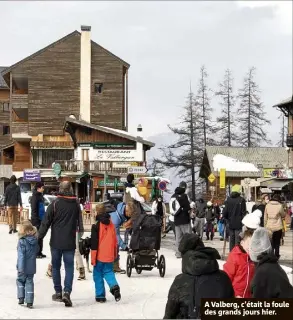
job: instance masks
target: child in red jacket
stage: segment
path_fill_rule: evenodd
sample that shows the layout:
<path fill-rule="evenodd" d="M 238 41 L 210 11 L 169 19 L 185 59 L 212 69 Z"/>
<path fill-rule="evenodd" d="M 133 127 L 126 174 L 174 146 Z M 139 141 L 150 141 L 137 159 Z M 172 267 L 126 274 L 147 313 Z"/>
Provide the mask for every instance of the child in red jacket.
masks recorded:
<path fill-rule="evenodd" d="M 235 246 L 229 255 L 226 263 L 224 264 L 223 269 L 227 274 L 231 280 L 235 294 L 235 297 L 240 298 L 251 298 L 250 288 L 251 282 L 253 278 L 255 270 L 255 265 L 251 260 L 249 256 L 249 249 L 251 238 L 253 234 L 254 230 L 250 229 L 246 229 L 242 237 L 240 244 Z"/>
<path fill-rule="evenodd" d="M 94 267 L 93 271 L 93 275 L 95 286 L 95 291 L 96 301 L 101 303 L 106 302 L 104 280 L 106 281 L 110 289 L 111 294 L 114 296 L 117 302 L 121 299 L 120 288 L 117 282 L 113 269 L 114 261 L 117 256 L 117 238 L 114 224 L 111 221 L 110 215 L 106 211 L 104 204 L 98 204 L 96 207 L 96 224 L 92 225 L 91 236 L 91 262 Z"/>

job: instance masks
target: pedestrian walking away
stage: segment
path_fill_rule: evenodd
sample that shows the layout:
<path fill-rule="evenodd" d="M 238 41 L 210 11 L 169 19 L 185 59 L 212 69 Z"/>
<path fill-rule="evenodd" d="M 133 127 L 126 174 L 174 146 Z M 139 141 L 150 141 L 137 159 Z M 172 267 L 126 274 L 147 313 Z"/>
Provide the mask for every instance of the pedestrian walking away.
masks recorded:
<path fill-rule="evenodd" d="M 224 299 L 234 298 L 234 292 L 231 281 L 226 273 L 220 270 L 217 260 L 220 256 L 217 250 L 209 247 L 205 247 L 200 237 L 196 234 L 184 234 L 180 243 L 179 250 L 182 255 L 182 273 L 176 276 L 169 290 L 167 303 L 165 309 L 164 319 L 200 319 L 200 302 L 202 298 L 212 298 Z"/>
<path fill-rule="evenodd" d="M 263 227 L 264 227 L 264 214 L 266 205 L 269 203 L 269 196 L 267 194 L 263 194 L 261 197 L 260 201 L 253 206 L 252 208 L 252 212 L 258 209 L 259 210 L 260 210 L 262 214 L 261 219 L 260 226 Z"/>
<path fill-rule="evenodd" d="M 17 292 L 18 302 L 20 306 L 26 303 L 28 308 L 32 308 L 34 301 L 34 276 L 36 272 L 36 259 L 38 248 L 37 233 L 37 229 L 32 225 L 30 221 L 26 220 L 20 225 L 18 234 L 19 238 L 17 249 L 17 272 L 18 274 L 16 284 L 17 282 Z"/>
<path fill-rule="evenodd" d="M 206 212 L 207 204 L 202 198 L 200 198 L 197 204 L 197 214 L 195 218 L 194 227 L 194 232 L 196 233 L 202 238 L 203 236 L 205 221 Z"/>
<path fill-rule="evenodd" d="M 244 232 L 241 236 L 241 240 L 240 244 L 235 246 L 228 256 L 227 260 L 223 267 L 223 269 L 231 279 L 236 298 L 251 298 L 250 286 L 254 275 L 255 265 L 251 260 L 249 256 L 249 247 L 252 235 L 254 231 L 250 229 Z"/>
<path fill-rule="evenodd" d="M 271 299 L 275 298 L 288 299 L 293 299 L 293 288 L 286 273 L 279 264 L 277 258 L 274 254 L 272 249 L 268 230 L 261 227 L 256 229 L 251 239 L 250 247 L 249 251 L 251 260 L 256 264 L 255 274 L 252 280 L 251 287 L 252 298 L 261 299 Z"/>
<path fill-rule="evenodd" d="M 152 213 L 153 215 L 157 215 L 161 218 L 162 224 L 162 236 L 164 237 L 166 236 L 165 232 L 166 228 L 166 207 L 161 196 L 160 196 L 153 202 L 152 207 Z"/>
<path fill-rule="evenodd" d="M 223 216 L 228 222 L 229 227 L 230 247 L 231 252 L 234 246 L 240 242 L 240 238 L 239 236 L 242 230 L 242 220 L 246 214 L 246 203 L 245 199 L 241 195 L 241 191 L 242 189 L 240 185 L 234 185 L 232 188 L 232 192 L 230 197 L 226 200 L 224 209 L 223 210 Z"/>
<path fill-rule="evenodd" d="M 179 245 L 182 238 L 184 234 L 193 232 L 192 231 L 191 227 L 190 214 L 190 209 L 191 211 L 190 203 L 189 199 L 186 193 L 186 190 L 187 186 L 185 182 L 181 182 L 178 187 L 175 191 L 176 195 L 176 199 L 178 203 L 179 207 L 174 216 L 174 220 L 176 237 L 176 254 L 175 254 L 177 258 L 181 258 L 181 254 L 179 250 Z"/>
<path fill-rule="evenodd" d="M 211 201 L 210 200 L 207 204 L 206 213 L 206 240 L 213 240 L 214 234 L 214 221 L 216 217 L 215 211 L 214 210 L 213 205 Z"/>
<path fill-rule="evenodd" d="M 113 270 L 113 265 L 118 253 L 117 250 L 118 246 L 116 233 L 114 224 L 112 222 L 110 216 L 106 211 L 104 204 L 98 204 L 96 207 L 96 224 L 92 226 L 91 233 L 91 261 L 94 268 L 93 273 L 93 277 L 95 285 L 95 297 L 96 301 L 102 303 L 106 302 L 106 297 L 104 281 L 106 281 L 110 289 L 111 294 L 112 294 L 117 302 L 121 299 L 120 289 Z"/>
<path fill-rule="evenodd" d="M 274 253 L 278 260 L 280 257 L 280 248 L 283 229 L 283 220 L 286 216 L 286 212 L 285 212 L 279 195 L 275 194 L 272 199 L 266 206 L 265 210 L 264 219 L 264 225 L 267 230 L 271 233 L 272 243 L 272 248 Z"/>
<path fill-rule="evenodd" d="M 64 302 L 66 307 L 72 307 L 72 302 L 70 296 L 72 291 L 72 287 L 74 276 L 74 259 L 76 247 L 76 231 L 78 230 L 82 237 L 84 231 L 80 206 L 76 198 L 73 193 L 72 184 L 68 181 L 60 182 L 59 192 L 56 200 L 53 201 L 48 207 L 45 217 L 42 222 L 39 232 L 39 238 L 43 239 L 46 235 L 50 227 L 51 229 L 51 237 L 50 242 L 52 261 L 52 274 L 55 292 L 52 297 L 53 301 Z M 62 293 L 61 276 L 60 272 L 62 256 L 64 263 L 65 271 L 64 290 Z"/>
<path fill-rule="evenodd" d="M 44 188 L 44 184 L 41 182 L 37 182 L 33 191 L 33 194 L 31 200 L 31 217 L 32 225 L 36 227 L 38 231 L 39 229 L 42 221 L 45 215 L 44 197 L 43 196 Z M 47 256 L 43 254 L 43 240 L 39 238 L 38 242 L 39 250 L 37 257 L 39 259 L 45 258 Z"/>
<path fill-rule="evenodd" d="M 12 175 L 10 179 L 10 184 L 7 186 L 4 197 L 4 207 L 7 209 L 8 215 L 9 235 L 10 234 L 18 232 L 16 228 L 19 215 L 18 210 L 18 206 L 20 206 L 20 213 L 22 210 L 22 202 L 20 189 L 18 185 L 15 184 L 17 180 L 15 176 L 16 175 Z"/>

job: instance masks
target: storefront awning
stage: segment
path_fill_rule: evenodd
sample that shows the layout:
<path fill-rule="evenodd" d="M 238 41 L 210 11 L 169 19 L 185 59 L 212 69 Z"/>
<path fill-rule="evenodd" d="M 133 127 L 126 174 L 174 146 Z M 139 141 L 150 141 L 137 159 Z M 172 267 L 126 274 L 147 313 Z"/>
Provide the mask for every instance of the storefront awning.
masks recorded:
<path fill-rule="evenodd" d="M 283 190 L 281 189 L 290 183 L 293 182 L 293 179 L 280 180 L 278 179 L 274 179 L 260 183 L 262 187 L 266 187 L 272 190 Z"/>

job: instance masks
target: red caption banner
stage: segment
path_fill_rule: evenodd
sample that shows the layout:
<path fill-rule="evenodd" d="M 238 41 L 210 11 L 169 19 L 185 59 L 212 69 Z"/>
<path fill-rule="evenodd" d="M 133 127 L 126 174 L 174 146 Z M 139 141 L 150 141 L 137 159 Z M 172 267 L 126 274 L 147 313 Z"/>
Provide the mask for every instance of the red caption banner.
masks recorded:
<path fill-rule="evenodd" d="M 215 317 L 221 317 L 221 319 L 228 319 L 230 320 L 243 318 L 245 316 L 250 316 L 251 320 L 260 318 L 271 319 L 277 318 L 284 320 L 293 320 L 293 299 L 235 299 L 205 299 L 201 298 L 201 320 L 210 319 L 215 319 Z"/>

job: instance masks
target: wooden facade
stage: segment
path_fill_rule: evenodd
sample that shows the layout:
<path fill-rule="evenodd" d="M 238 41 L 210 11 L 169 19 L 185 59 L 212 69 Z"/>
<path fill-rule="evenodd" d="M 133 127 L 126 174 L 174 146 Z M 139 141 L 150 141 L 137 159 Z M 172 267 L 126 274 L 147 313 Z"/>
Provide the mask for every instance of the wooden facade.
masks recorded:
<path fill-rule="evenodd" d="M 10 99 L 10 93 L 9 89 L 0 88 L 0 147 L 2 147 L 6 145 L 11 141 L 10 132 L 10 107 L 9 103 Z"/>
<path fill-rule="evenodd" d="M 14 147 L 14 154 L 13 171 L 22 171 L 25 169 L 31 168 L 31 155 L 30 146 L 29 142 L 15 142 Z"/>

